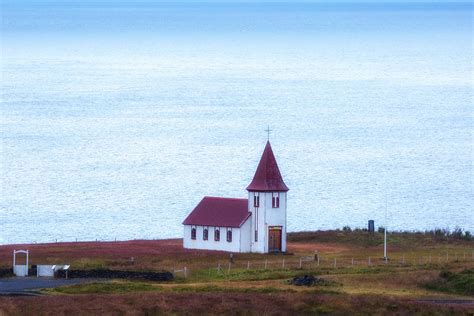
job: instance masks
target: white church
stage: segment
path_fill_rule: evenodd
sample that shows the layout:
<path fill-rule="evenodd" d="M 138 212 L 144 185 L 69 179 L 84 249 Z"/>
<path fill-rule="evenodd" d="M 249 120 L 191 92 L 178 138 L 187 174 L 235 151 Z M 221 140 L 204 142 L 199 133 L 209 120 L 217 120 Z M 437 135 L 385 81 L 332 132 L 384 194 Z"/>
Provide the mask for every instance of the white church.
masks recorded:
<path fill-rule="evenodd" d="M 184 228 L 183 247 L 190 249 L 202 249 L 235 252 L 253 252 L 257 253 L 286 252 L 286 224 L 287 194 L 288 188 L 284 182 L 281 175 L 269 141 L 268 140 L 252 181 L 247 187 L 248 199 L 212 197 L 205 196 L 183 222 Z"/>

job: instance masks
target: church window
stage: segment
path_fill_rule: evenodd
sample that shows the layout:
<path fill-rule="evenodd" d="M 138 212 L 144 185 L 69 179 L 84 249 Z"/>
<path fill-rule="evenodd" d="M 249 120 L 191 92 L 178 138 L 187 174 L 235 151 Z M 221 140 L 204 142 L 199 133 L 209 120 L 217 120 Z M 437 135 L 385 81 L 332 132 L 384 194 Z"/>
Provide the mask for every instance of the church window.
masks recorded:
<path fill-rule="evenodd" d="M 208 240 L 208 227 L 205 227 L 203 231 L 203 240 Z"/>
<path fill-rule="evenodd" d="M 272 193 L 272 207 L 275 208 L 279 208 L 280 204 L 279 193 Z"/>
<path fill-rule="evenodd" d="M 191 232 L 191 238 L 192 240 L 196 240 L 196 227 L 192 227 Z"/>
<path fill-rule="evenodd" d="M 254 196 L 254 207 L 259 207 L 259 197 L 258 193 L 255 193 Z"/>
<path fill-rule="evenodd" d="M 256 208 L 255 211 L 255 224 L 254 222 L 255 230 L 255 242 L 259 241 L 258 240 L 258 208 Z"/>
<path fill-rule="evenodd" d="M 220 241 L 220 230 L 217 228 L 215 228 L 214 235 L 214 240 L 216 241 Z"/>
<path fill-rule="evenodd" d="M 231 228 L 227 230 L 227 242 L 232 242 L 232 230 Z"/>

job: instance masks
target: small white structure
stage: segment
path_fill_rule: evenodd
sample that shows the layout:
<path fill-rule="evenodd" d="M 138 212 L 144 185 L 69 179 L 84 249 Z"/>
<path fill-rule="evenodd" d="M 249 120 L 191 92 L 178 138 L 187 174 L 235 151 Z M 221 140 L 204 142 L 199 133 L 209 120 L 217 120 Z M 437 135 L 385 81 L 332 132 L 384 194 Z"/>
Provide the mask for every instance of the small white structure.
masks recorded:
<path fill-rule="evenodd" d="M 37 265 L 37 277 L 54 277 L 54 271 L 55 273 L 54 265 Z"/>
<path fill-rule="evenodd" d="M 37 277 L 54 277 L 56 272 L 59 271 L 65 271 L 66 273 L 66 279 L 67 277 L 68 271 L 70 267 L 70 265 L 37 265 Z"/>
<path fill-rule="evenodd" d="M 258 253 L 279 252 L 286 252 L 286 222 L 287 194 L 288 188 L 284 182 L 281 175 L 269 141 L 266 145 L 255 174 L 252 181 L 247 188 L 248 194 L 248 199 L 209 197 L 204 197 L 183 222 L 184 230 L 183 247 L 190 249 L 200 249 L 217 250 L 233 252 L 254 252 Z"/>
<path fill-rule="evenodd" d="M 13 271 L 14 275 L 21 277 L 29 276 L 28 275 L 28 271 L 29 263 L 28 265 L 29 257 L 29 250 L 14 250 L 13 253 Z M 26 254 L 26 265 L 17 265 L 16 262 L 16 254 L 18 253 L 22 253 Z"/>

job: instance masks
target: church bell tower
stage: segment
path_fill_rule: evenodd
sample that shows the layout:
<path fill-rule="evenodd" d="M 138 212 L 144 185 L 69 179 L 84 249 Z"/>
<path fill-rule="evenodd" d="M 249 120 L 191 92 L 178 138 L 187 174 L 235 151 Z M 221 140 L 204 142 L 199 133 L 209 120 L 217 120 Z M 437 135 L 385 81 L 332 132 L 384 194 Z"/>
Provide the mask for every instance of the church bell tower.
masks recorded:
<path fill-rule="evenodd" d="M 268 140 L 252 181 L 247 187 L 248 195 L 248 208 L 251 213 L 251 252 L 265 253 L 274 252 L 286 252 L 286 227 L 287 193 L 289 189 L 284 182 L 279 170 L 270 142 Z"/>

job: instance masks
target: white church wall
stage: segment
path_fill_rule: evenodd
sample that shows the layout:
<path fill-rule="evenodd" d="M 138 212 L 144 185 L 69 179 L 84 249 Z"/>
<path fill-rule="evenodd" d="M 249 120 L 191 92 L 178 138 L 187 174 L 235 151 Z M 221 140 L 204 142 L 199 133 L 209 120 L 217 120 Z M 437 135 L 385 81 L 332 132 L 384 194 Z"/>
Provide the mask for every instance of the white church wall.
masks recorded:
<path fill-rule="evenodd" d="M 281 239 L 282 247 L 282 251 L 286 251 L 286 212 L 287 206 L 286 192 L 279 192 L 279 208 L 272 208 L 272 192 L 268 192 L 270 193 L 265 193 L 265 198 L 266 212 L 265 221 L 267 233 L 268 235 L 268 228 L 271 226 L 282 226 L 282 234 Z M 266 251 L 268 251 L 268 240 L 265 246 Z"/>
<path fill-rule="evenodd" d="M 254 194 L 257 192 L 249 192 L 249 209 L 252 213 L 251 222 L 252 220 L 251 229 L 251 252 L 266 253 L 268 252 L 268 228 L 271 226 L 282 226 L 282 251 L 286 251 L 286 207 L 287 205 L 286 192 L 280 192 L 280 204 L 278 208 L 272 208 L 272 192 L 258 192 L 259 196 L 259 206 L 257 210 L 254 206 Z M 258 240 L 255 242 L 255 221 L 257 221 Z"/>
<path fill-rule="evenodd" d="M 261 192 L 258 192 L 259 196 L 259 207 L 257 208 L 254 207 L 254 192 L 249 192 L 249 209 L 253 215 L 251 216 L 252 222 L 251 241 L 252 239 L 251 250 L 252 252 L 263 253 L 267 252 L 265 246 L 267 242 L 266 238 L 265 213 L 265 206 L 266 204 L 265 193 Z M 255 231 L 257 231 L 257 241 L 255 241 Z"/>
<path fill-rule="evenodd" d="M 203 234 L 204 226 L 196 226 L 196 240 L 191 239 L 191 235 L 192 225 L 184 225 L 184 230 L 183 247 L 189 249 L 200 249 L 215 250 L 233 252 L 240 252 L 240 243 L 241 233 L 240 228 L 231 228 L 232 232 L 232 241 L 230 242 L 227 241 L 227 227 L 218 227 L 220 230 L 220 240 L 215 242 L 214 237 L 214 226 L 208 226 L 208 240 L 203 240 Z"/>
<path fill-rule="evenodd" d="M 252 235 L 251 226 L 251 218 L 249 218 L 240 228 L 240 252 L 251 252 L 251 233 Z"/>

